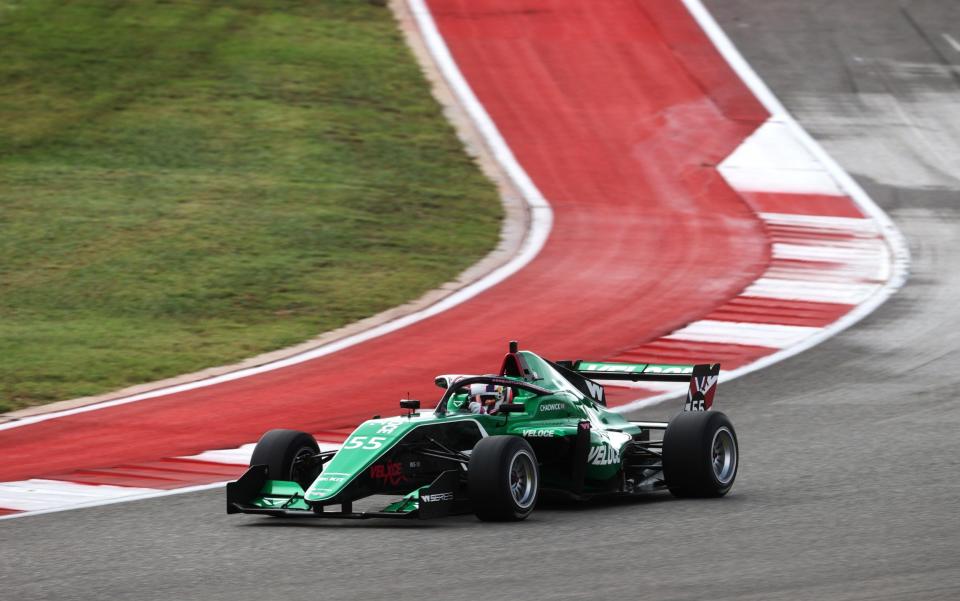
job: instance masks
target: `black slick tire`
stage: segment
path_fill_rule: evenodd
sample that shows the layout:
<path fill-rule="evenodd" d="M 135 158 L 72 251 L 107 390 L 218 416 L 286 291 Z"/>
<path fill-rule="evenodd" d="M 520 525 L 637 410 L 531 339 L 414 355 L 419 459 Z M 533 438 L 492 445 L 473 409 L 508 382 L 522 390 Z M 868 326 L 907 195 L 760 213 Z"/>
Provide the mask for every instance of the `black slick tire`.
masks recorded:
<path fill-rule="evenodd" d="M 665 482 L 673 495 L 677 497 L 719 497 L 725 495 L 731 488 L 735 480 L 739 464 L 739 451 L 735 430 L 725 414 L 714 411 L 700 412 L 683 412 L 673 418 L 666 429 L 663 441 L 663 470 Z"/>
<path fill-rule="evenodd" d="M 482 521 L 517 521 L 525 519 L 534 510 L 539 494 L 540 475 L 535 453 L 529 443 L 520 437 L 503 435 L 483 438 L 473 447 L 468 468 L 468 492 L 476 516 Z"/>
<path fill-rule="evenodd" d="M 319 453 L 319 447 L 312 435 L 299 431 L 283 429 L 274 429 L 265 433 L 258 442 L 251 457 L 250 465 L 267 465 L 267 478 L 271 480 L 281 480 L 297 482 L 304 489 L 310 486 L 320 472 L 319 467 L 312 470 L 304 470 L 294 464 L 297 458 L 306 455 L 314 455 Z"/>

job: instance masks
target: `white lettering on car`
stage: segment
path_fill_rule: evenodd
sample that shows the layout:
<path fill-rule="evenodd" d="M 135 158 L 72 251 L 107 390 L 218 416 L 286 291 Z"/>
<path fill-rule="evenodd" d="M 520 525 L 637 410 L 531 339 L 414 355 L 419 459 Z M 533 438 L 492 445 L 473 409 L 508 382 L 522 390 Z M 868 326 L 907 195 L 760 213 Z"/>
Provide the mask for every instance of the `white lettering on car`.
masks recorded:
<path fill-rule="evenodd" d="M 553 437 L 556 435 L 554 431 L 550 430 L 539 429 L 537 430 L 528 430 L 523 432 L 524 437 Z"/>
<path fill-rule="evenodd" d="M 719 377 L 717 376 L 694 377 L 691 382 L 691 389 L 688 391 L 687 400 L 684 407 L 684 411 L 707 411 L 705 396 L 709 394 L 710 390 L 717 384 Z M 696 388 L 696 394 L 693 393 Z"/>
<path fill-rule="evenodd" d="M 440 493 L 425 495 L 421 495 L 420 498 L 423 501 L 429 503 L 433 502 L 450 501 L 454 501 L 454 494 L 451 492 L 443 492 L 445 493 Z"/>
<path fill-rule="evenodd" d="M 692 373 L 692 367 L 688 366 L 667 366 L 649 365 L 644 371 L 644 373 L 673 374 L 683 374 Z"/>
<path fill-rule="evenodd" d="M 375 450 L 381 448 L 387 437 L 375 436 L 371 437 L 365 436 L 355 436 L 349 440 L 343 445 L 343 449 L 357 449 L 361 448 L 367 450 Z"/>
<path fill-rule="evenodd" d="M 391 434 L 399 427 L 400 423 L 387 423 L 382 426 L 377 432 L 377 434 Z"/>
<path fill-rule="evenodd" d="M 589 393 L 591 397 L 598 400 L 602 399 L 603 395 L 603 387 L 598 383 L 587 380 L 586 383 Z"/>
<path fill-rule="evenodd" d="M 564 409 L 564 403 L 552 403 L 550 404 L 539 405 L 539 412 L 543 412 L 556 411 Z"/>
<path fill-rule="evenodd" d="M 592 465 L 600 466 L 616 464 L 620 463 L 620 458 L 618 450 L 606 444 L 602 444 L 591 448 L 588 458 L 588 463 Z"/>

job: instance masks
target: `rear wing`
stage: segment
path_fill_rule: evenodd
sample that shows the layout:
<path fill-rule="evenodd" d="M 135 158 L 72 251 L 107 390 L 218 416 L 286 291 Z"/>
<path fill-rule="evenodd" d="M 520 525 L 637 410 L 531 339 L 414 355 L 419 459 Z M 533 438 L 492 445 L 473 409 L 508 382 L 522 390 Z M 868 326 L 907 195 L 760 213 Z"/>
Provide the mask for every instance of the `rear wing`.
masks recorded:
<path fill-rule="evenodd" d="M 605 405 L 606 401 L 602 386 L 593 380 L 624 381 L 638 382 L 647 381 L 690 382 L 684 411 L 705 411 L 711 408 L 715 394 L 720 370 L 720 364 L 700 364 L 690 365 L 668 364 L 647 364 L 592 362 L 578 360 L 576 361 L 560 361 L 555 363 L 575 386 L 590 397 Z"/>

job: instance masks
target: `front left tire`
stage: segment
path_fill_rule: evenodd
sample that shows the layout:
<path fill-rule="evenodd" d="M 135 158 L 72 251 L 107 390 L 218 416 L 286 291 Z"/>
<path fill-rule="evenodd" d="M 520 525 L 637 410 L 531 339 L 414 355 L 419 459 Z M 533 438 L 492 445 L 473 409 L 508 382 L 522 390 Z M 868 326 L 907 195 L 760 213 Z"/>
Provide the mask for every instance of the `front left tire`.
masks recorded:
<path fill-rule="evenodd" d="M 540 475 L 536 455 L 528 442 L 520 437 L 503 435 L 483 438 L 475 445 L 471 454 L 468 470 L 468 491 L 476 516 L 482 521 L 518 521 L 527 518 L 535 507 L 539 494 Z"/>

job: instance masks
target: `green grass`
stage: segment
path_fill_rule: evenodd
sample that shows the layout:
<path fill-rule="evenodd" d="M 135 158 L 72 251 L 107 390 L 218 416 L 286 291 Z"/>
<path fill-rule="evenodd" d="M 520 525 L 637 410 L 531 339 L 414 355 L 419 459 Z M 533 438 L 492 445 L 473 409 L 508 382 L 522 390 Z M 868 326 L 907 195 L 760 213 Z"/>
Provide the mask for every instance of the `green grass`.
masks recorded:
<path fill-rule="evenodd" d="M 91 394 L 226 363 L 287 346 L 416 297 L 468 267 L 495 246 L 502 213 L 495 191 L 467 156 L 440 111 L 387 9 L 363 0 L 267 1 L 108 1 L 0 0 L 0 410 Z"/>

